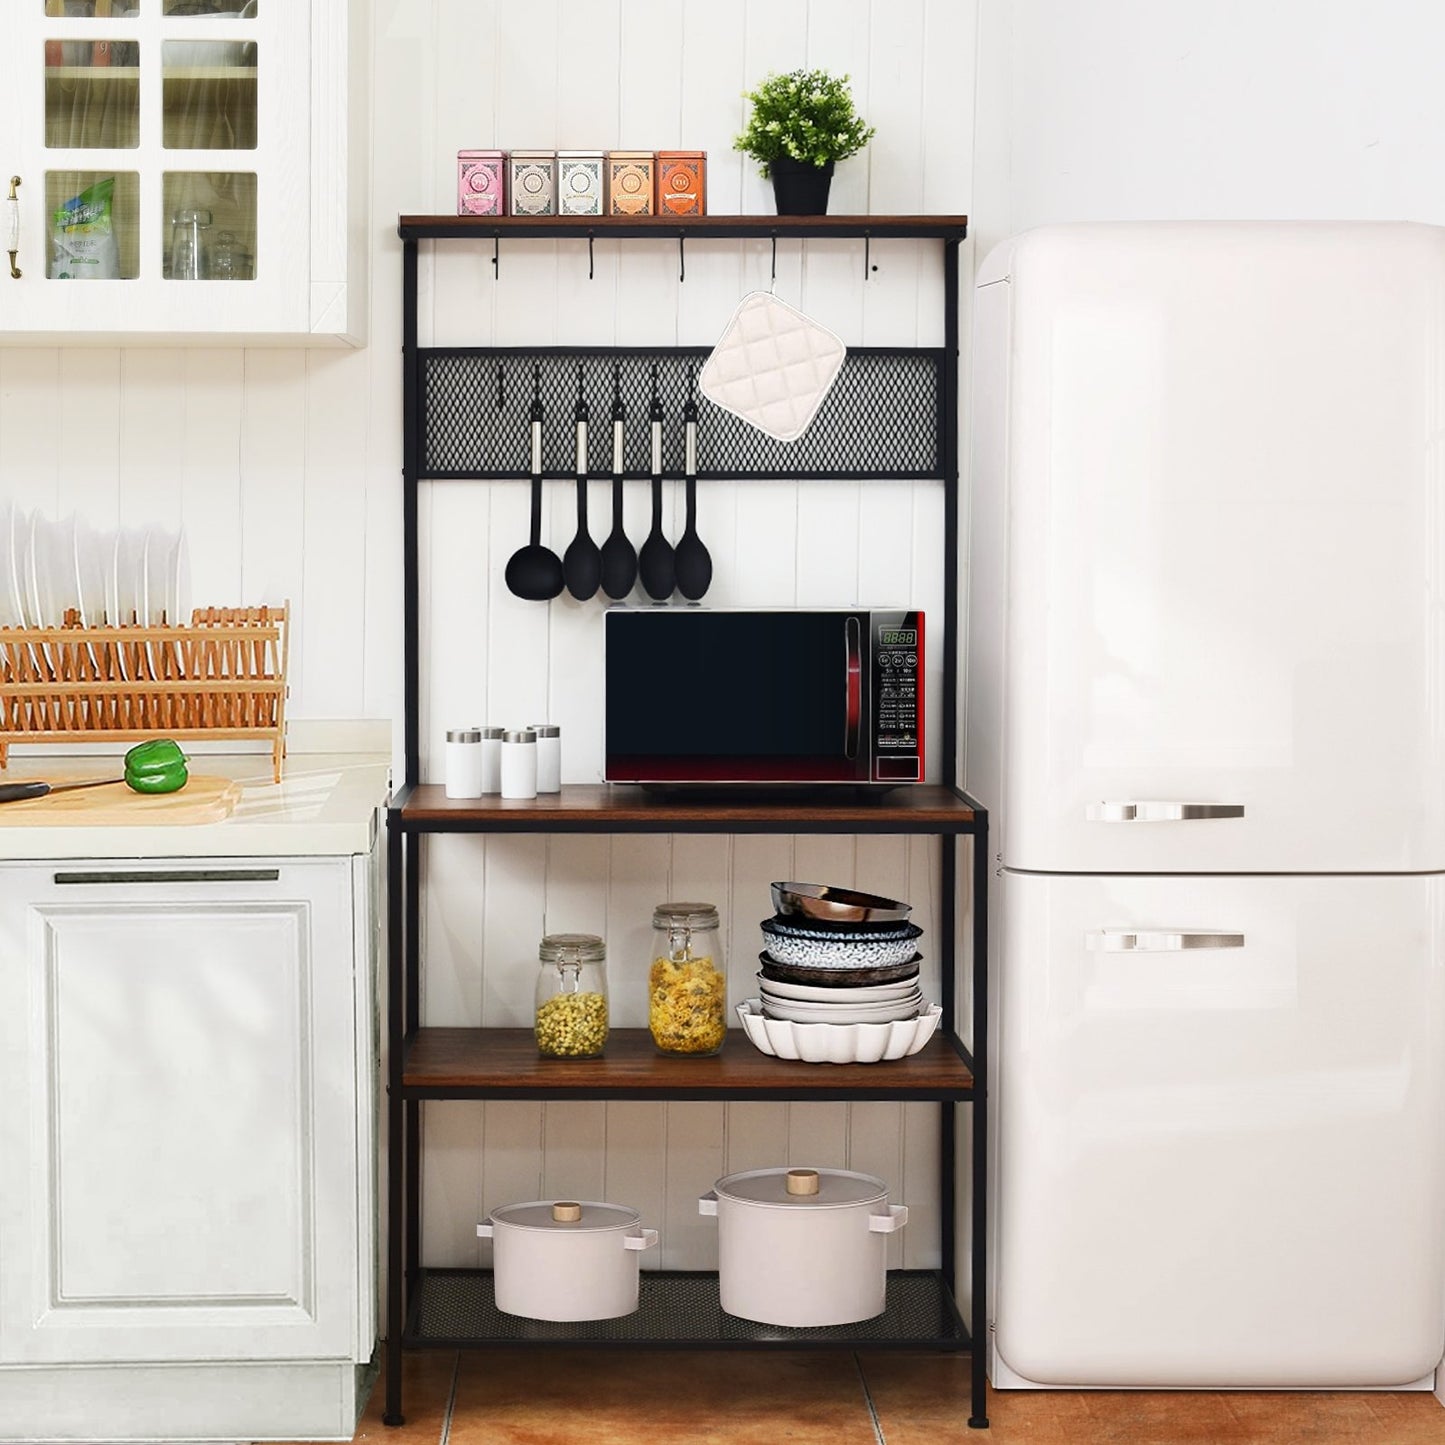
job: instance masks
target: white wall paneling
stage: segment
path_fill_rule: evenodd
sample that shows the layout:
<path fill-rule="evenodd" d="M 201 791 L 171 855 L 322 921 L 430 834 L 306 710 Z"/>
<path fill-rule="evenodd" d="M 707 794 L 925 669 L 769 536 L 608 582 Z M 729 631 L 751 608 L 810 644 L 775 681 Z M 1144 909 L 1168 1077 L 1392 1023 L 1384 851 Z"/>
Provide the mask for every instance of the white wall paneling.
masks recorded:
<path fill-rule="evenodd" d="M 0 348 L 0 498 L 109 526 L 186 525 L 196 603 L 294 603 L 292 716 L 393 716 L 401 746 L 401 264 L 394 217 L 454 210 L 456 150 L 466 147 L 686 147 L 706 150 L 711 211 L 769 213 L 772 189 L 731 145 L 747 114 L 742 94 L 769 71 L 811 65 L 846 71 L 878 140 L 837 169 L 832 210 L 967 212 L 971 201 L 975 0 L 536 0 L 520 11 L 497 0 L 372 0 L 369 345 L 358 351 Z M 675 836 L 560 839 L 429 837 L 424 850 L 424 1023 L 526 1025 L 543 931 L 598 931 L 607 937 L 615 1024 L 644 1025 L 651 909 L 666 897 L 699 896 L 720 905 L 732 1000 L 751 995 L 770 880 L 814 873 L 911 897 L 931 934 L 936 928 L 937 843 L 927 840 Z M 936 1112 L 931 1106 L 486 1103 L 427 1103 L 424 1190 L 427 1264 L 470 1264 L 490 1257 L 473 1232 L 485 1208 L 550 1192 L 588 1192 L 639 1207 L 665 1238 L 644 1264 L 702 1268 L 714 1259 L 715 1224 L 697 1218 L 695 1199 L 721 1173 L 805 1156 L 882 1173 L 913 1213 L 889 1256 L 913 1265 L 938 1256 L 929 1213 L 936 1188 Z M 421 494 L 424 776 L 437 780 L 444 729 L 467 723 L 560 722 L 567 781 L 595 780 L 601 769 L 600 601 L 523 604 L 501 584 L 506 559 L 527 537 L 528 487 L 521 480 L 430 483 Z M 694 241 L 680 282 L 677 245 L 595 244 L 591 280 L 585 242 L 503 244 L 496 276 L 489 244 L 422 247 L 419 302 L 423 340 L 440 345 L 710 345 L 745 292 L 771 284 L 767 242 Z M 942 605 L 941 496 L 936 484 L 759 481 L 701 486 L 698 524 L 716 568 L 709 603 L 724 605 Z M 865 283 L 861 243 L 783 241 L 777 247 L 776 291 L 858 345 L 941 343 L 937 246 L 879 242 Z M 574 487 L 566 482 L 547 483 L 543 538 L 560 553 L 575 531 Z M 650 524 L 647 486 L 632 482 L 625 497 L 628 532 L 639 545 Z M 591 530 L 599 544 L 610 528 L 610 485 L 599 479 L 589 491 Z M 664 523 L 674 539 L 681 527 L 682 484 L 667 486 Z M 930 760 L 938 760 L 937 653 L 930 678 Z"/>

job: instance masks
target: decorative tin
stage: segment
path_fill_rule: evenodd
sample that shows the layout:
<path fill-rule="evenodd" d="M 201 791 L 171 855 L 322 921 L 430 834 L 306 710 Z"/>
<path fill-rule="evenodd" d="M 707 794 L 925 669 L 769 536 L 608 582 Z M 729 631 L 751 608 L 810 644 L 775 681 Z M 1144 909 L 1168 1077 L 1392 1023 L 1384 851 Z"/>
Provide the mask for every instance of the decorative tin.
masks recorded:
<path fill-rule="evenodd" d="M 509 184 L 510 214 L 516 216 L 531 215 L 544 216 L 557 214 L 557 156 L 553 150 L 516 150 L 509 154 Z"/>
<path fill-rule="evenodd" d="M 505 215 L 505 188 L 506 160 L 505 153 L 499 150 L 464 150 L 458 152 L 458 215 Z"/>
<path fill-rule="evenodd" d="M 603 151 L 558 151 L 558 212 L 564 215 L 603 215 Z"/>
<path fill-rule="evenodd" d="M 657 152 L 656 194 L 658 214 L 695 215 L 706 214 L 705 190 L 706 152 L 670 150 Z"/>
<path fill-rule="evenodd" d="M 637 216 L 654 214 L 655 158 L 652 151 L 627 151 L 616 150 L 607 152 L 606 167 L 606 214 Z"/>

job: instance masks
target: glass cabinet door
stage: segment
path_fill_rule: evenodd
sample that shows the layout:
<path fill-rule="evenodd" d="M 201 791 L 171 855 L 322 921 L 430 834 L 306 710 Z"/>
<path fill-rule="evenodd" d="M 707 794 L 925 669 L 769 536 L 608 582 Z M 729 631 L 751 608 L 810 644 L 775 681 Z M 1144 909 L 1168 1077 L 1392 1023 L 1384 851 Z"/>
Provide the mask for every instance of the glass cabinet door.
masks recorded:
<path fill-rule="evenodd" d="M 19 177 L 20 267 L 47 292 L 85 280 L 124 283 L 50 298 L 62 315 L 96 322 L 119 307 L 146 306 L 142 329 L 289 330 L 305 312 L 309 201 L 307 191 L 310 8 L 306 0 L 4 0 L 19 30 L 0 58 L 0 170 Z M 13 295 L 0 288 L 0 332 Z M 6 155 L 5 132 L 21 136 L 15 156 Z M 105 321 L 93 329 L 126 329 Z"/>

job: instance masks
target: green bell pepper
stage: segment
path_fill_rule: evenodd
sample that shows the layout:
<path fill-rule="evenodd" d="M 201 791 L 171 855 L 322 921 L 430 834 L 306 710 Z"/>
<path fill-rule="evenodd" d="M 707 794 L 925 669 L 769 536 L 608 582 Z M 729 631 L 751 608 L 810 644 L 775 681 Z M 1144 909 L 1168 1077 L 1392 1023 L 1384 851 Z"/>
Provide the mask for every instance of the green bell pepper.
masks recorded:
<path fill-rule="evenodd" d="M 178 744 L 169 739 L 161 738 L 141 743 L 128 751 L 125 756 L 124 781 L 134 791 L 146 794 L 161 794 L 172 793 L 183 788 L 188 780 L 187 761 Z"/>

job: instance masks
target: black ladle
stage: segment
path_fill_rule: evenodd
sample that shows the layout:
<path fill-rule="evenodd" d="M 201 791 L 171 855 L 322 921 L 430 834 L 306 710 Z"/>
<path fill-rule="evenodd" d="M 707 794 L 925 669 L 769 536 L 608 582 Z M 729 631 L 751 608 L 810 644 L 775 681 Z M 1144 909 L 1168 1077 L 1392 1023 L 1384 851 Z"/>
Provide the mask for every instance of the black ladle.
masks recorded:
<path fill-rule="evenodd" d="M 624 442 L 626 410 L 620 396 L 620 369 L 614 369 L 614 397 L 612 409 L 613 443 L 612 473 L 613 477 L 612 506 L 612 530 L 601 548 L 601 586 L 606 595 L 614 600 L 626 597 L 637 579 L 638 563 L 636 551 L 625 534 L 623 513 L 624 495 Z"/>
<path fill-rule="evenodd" d="M 582 392 L 582 369 L 578 367 L 578 394 L 574 412 L 576 442 L 577 532 L 564 554 L 562 564 L 566 587 L 573 597 L 580 601 L 588 600 L 596 593 L 601 575 L 601 554 L 589 533 L 587 520 L 588 502 L 588 432 L 589 410 Z"/>
<path fill-rule="evenodd" d="M 685 529 L 675 549 L 675 569 L 677 590 L 688 600 L 697 601 L 707 592 L 712 576 L 712 561 L 709 552 L 696 532 L 697 434 L 697 408 L 692 389 L 692 371 L 689 375 L 689 396 L 684 410 L 685 432 L 685 500 L 686 512 Z"/>
<path fill-rule="evenodd" d="M 657 368 L 654 364 L 652 371 L 653 392 L 650 406 L 652 526 L 639 555 L 639 573 L 644 591 L 655 600 L 666 600 L 674 589 L 675 572 L 673 547 L 665 540 L 662 529 L 662 435 L 663 413 L 657 390 Z"/>
<path fill-rule="evenodd" d="M 540 367 L 534 370 L 534 395 L 530 415 L 531 443 L 531 498 L 530 543 L 515 552 L 507 563 L 504 576 L 509 591 L 526 600 L 550 600 L 561 593 L 564 583 L 562 562 L 555 553 L 540 543 L 542 504 L 542 433 L 544 411 L 540 397 Z"/>

